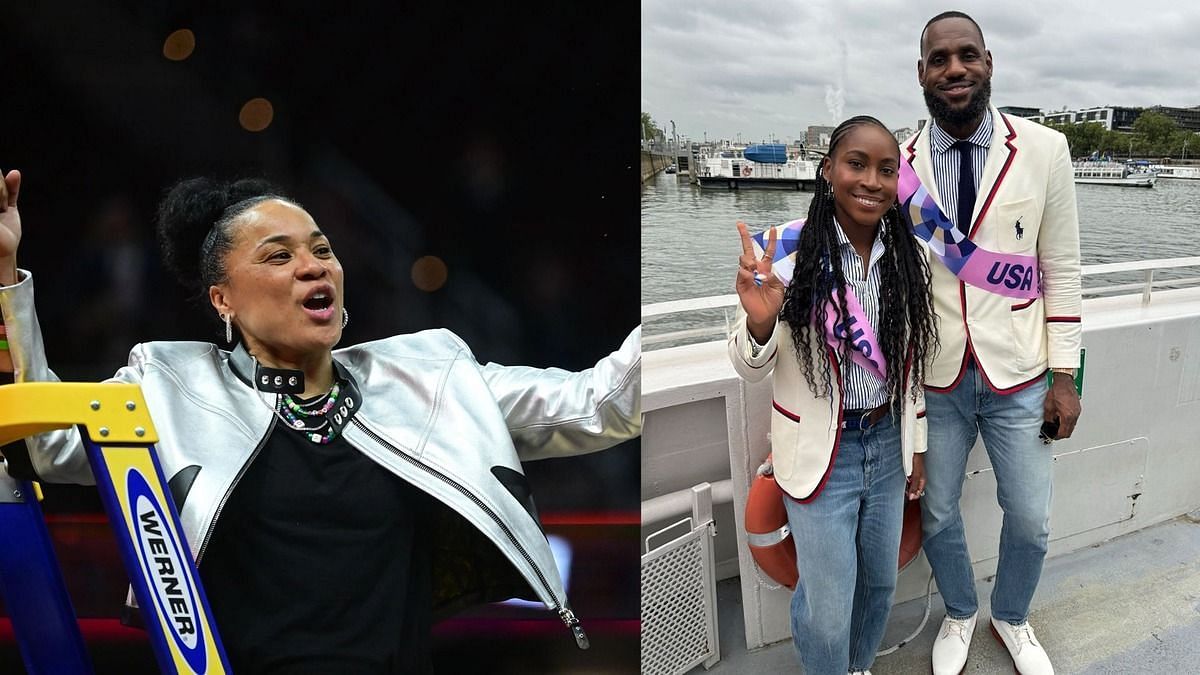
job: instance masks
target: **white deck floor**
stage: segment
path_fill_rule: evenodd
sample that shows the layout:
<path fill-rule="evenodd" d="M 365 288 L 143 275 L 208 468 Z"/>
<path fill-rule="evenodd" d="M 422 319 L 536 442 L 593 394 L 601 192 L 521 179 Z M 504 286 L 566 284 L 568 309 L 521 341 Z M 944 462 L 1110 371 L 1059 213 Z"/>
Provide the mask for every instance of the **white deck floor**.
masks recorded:
<path fill-rule="evenodd" d="M 1195 512 L 1100 544 L 1048 559 L 1029 619 L 1059 674 L 1158 673 L 1200 673 L 1200 512 Z M 801 672 L 789 640 L 751 652 L 746 651 L 737 578 L 718 583 L 719 624 L 721 659 L 709 672 L 718 675 Z M 940 599 L 935 590 L 930 620 L 918 637 L 898 651 L 877 660 L 871 671 L 876 675 L 930 673 L 929 653 L 944 611 Z M 977 675 L 1013 672 L 1011 662 L 981 621 L 976 631 L 966 672 Z M 893 611 L 883 646 L 888 646 L 912 633 L 921 619 L 925 602 L 924 597 L 898 605 Z M 982 617 L 986 615 L 992 579 L 978 581 Z M 691 672 L 704 673 L 703 667 Z"/>

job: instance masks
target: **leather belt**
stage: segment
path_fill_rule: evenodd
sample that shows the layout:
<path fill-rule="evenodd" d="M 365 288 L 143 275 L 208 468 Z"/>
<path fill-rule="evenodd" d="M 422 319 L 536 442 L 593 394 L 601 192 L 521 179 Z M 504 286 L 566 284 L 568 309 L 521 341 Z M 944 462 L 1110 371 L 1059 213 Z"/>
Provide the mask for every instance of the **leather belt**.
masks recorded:
<path fill-rule="evenodd" d="M 889 405 L 886 403 L 872 409 L 866 409 L 844 410 L 843 412 L 841 428 L 849 430 L 863 430 L 870 429 L 887 415 L 890 409 Z"/>

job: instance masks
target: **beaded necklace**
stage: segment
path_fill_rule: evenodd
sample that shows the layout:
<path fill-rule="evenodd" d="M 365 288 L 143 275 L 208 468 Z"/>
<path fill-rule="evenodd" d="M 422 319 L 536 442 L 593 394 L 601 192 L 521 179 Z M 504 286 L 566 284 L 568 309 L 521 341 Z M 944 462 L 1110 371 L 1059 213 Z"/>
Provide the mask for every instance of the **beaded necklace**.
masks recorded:
<path fill-rule="evenodd" d="M 340 386 L 336 381 L 328 393 L 305 403 L 298 403 L 291 394 L 282 394 L 278 396 L 277 411 L 282 413 L 287 423 L 294 429 L 302 432 L 312 442 L 320 444 L 328 444 L 337 433 L 337 429 L 326 417 L 336 404 L 340 393 Z"/>
<path fill-rule="evenodd" d="M 355 416 L 360 403 L 357 399 L 357 391 L 352 380 L 337 380 L 337 364 L 335 363 L 335 380 L 328 392 L 308 401 L 297 400 L 294 395 L 304 390 L 304 377 L 301 371 L 264 367 L 252 353 L 247 355 L 254 365 L 254 376 L 249 379 L 259 401 L 277 418 L 290 428 L 301 433 L 311 442 L 319 444 L 329 444 Z M 274 403 L 268 402 L 262 395 L 272 393 L 276 396 Z M 260 381 L 265 389 L 273 381 L 274 387 L 265 392 L 259 388 Z"/>

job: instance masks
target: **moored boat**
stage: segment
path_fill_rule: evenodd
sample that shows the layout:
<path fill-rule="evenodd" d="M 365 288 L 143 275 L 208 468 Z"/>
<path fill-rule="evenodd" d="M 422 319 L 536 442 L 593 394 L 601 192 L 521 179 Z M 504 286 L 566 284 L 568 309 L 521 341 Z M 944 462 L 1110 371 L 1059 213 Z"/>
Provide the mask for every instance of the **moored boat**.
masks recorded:
<path fill-rule="evenodd" d="M 784 144 L 759 144 L 748 146 L 741 150 L 725 150 L 714 156 L 701 155 L 696 178 L 702 188 L 738 189 L 755 188 L 800 190 L 808 188 L 816 182 L 816 163 L 802 156 L 789 155 Z"/>
<path fill-rule="evenodd" d="M 1156 174 L 1160 178 L 1183 179 L 1200 180 L 1200 167 L 1190 166 L 1160 166 Z"/>
<path fill-rule="evenodd" d="M 1126 164 L 1110 161 L 1083 160 L 1074 162 L 1074 182 L 1080 184 L 1110 185 L 1138 187 L 1153 187 L 1157 177 L 1155 172 L 1139 170 L 1133 170 Z"/>

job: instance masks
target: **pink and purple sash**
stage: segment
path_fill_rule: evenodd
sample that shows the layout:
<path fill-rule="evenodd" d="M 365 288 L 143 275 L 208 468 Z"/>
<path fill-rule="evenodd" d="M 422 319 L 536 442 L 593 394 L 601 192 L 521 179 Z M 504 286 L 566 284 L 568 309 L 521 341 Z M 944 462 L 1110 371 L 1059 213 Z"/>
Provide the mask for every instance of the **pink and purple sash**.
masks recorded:
<path fill-rule="evenodd" d="M 827 318 L 824 331 L 826 341 L 835 351 L 839 350 L 843 340 L 848 336 L 851 344 L 850 357 L 857 364 L 885 381 L 887 370 L 884 355 L 878 344 L 873 328 L 858 298 L 850 287 L 845 287 L 845 297 L 848 316 L 842 324 L 837 324 L 836 305 L 836 290 L 827 302 Z M 776 250 L 772 262 L 773 271 L 785 285 L 790 283 L 794 268 L 800 233 L 805 221 L 801 219 L 778 226 Z M 756 256 L 761 258 L 764 254 L 769 230 L 752 236 Z"/>
<path fill-rule="evenodd" d="M 1037 256 L 998 253 L 979 247 L 947 218 L 908 162 L 901 160 L 897 198 L 901 211 L 915 235 L 924 241 L 943 264 L 961 281 L 995 294 L 1012 298 L 1031 299 L 1041 296 L 1040 275 Z"/>

